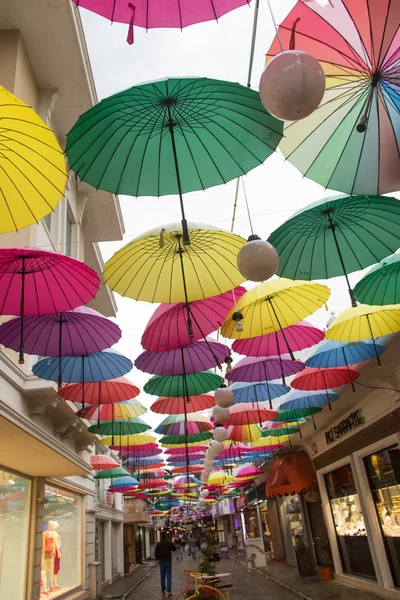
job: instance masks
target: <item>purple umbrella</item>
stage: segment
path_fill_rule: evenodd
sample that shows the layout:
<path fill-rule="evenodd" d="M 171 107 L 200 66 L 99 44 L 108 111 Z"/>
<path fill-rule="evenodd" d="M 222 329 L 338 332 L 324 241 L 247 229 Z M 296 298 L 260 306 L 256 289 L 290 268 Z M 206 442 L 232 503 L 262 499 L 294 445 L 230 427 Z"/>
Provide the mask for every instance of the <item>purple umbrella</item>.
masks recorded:
<path fill-rule="evenodd" d="M 235 367 L 226 377 L 229 381 L 252 382 L 259 382 L 272 380 L 280 378 L 285 386 L 285 376 L 293 375 L 305 369 L 305 364 L 299 361 L 293 362 L 288 355 L 272 357 L 246 357 L 239 361 Z"/>
<path fill-rule="evenodd" d="M 117 325 L 96 311 L 84 305 L 73 310 L 40 316 L 25 316 L 23 321 L 24 333 L 24 351 L 29 354 L 37 354 L 43 356 L 61 357 L 66 356 L 84 356 L 98 352 L 110 347 L 121 338 L 121 330 Z M 10 320 L 0 326 L 0 343 L 6 347 L 18 351 L 20 346 L 22 319 L 18 317 Z M 60 371 L 59 388 L 62 383 Z"/>
<path fill-rule="evenodd" d="M 190 374 L 201 372 L 220 365 L 231 352 L 229 348 L 218 342 L 208 339 L 204 341 L 197 341 L 181 348 L 164 352 L 151 352 L 145 351 L 135 360 L 135 365 L 139 370 L 156 375 L 165 375 L 172 376 Z"/>

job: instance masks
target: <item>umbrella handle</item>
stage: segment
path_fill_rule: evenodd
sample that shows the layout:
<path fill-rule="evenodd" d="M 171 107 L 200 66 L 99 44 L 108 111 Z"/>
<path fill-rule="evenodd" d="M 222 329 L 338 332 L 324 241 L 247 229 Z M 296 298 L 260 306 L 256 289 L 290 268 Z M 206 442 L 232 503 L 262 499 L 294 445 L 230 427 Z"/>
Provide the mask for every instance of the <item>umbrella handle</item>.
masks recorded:
<path fill-rule="evenodd" d="M 369 327 L 370 332 L 377 360 L 378 366 L 380 369 L 382 365 L 381 362 L 380 357 L 377 350 L 375 339 L 373 333 L 372 327 L 369 319 L 369 315 L 367 314 L 366 316 Z"/>
<path fill-rule="evenodd" d="M 251 46 L 249 62 L 247 85 L 248 88 L 251 88 L 251 80 L 253 65 L 256 38 L 257 34 L 258 19 L 259 9 L 259 0 L 256 0 L 254 8 L 254 12 L 253 29 L 252 33 Z"/>
<path fill-rule="evenodd" d="M 59 322 L 59 363 L 58 384 L 58 389 L 60 390 L 62 386 L 62 334 L 63 328 L 62 313 L 60 313 L 59 316 L 60 317 Z"/>
<path fill-rule="evenodd" d="M 19 357 L 18 364 L 25 364 L 24 355 L 24 317 L 25 295 L 25 278 L 26 274 L 25 265 L 25 258 L 23 255 L 21 259 L 22 263 L 22 269 L 21 276 L 22 274 L 21 289 L 21 296 L 20 307 L 21 323 L 20 340 Z"/>

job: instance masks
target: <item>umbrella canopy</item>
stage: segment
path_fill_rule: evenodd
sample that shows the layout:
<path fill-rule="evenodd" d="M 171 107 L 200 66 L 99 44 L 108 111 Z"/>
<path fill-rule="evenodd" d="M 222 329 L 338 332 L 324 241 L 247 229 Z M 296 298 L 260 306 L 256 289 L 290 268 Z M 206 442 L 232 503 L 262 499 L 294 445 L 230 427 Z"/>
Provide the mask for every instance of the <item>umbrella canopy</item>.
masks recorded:
<path fill-rule="evenodd" d="M 190 237 L 184 211 L 182 194 L 225 183 L 248 172 L 265 161 L 276 149 L 282 137 L 283 124 L 264 110 L 258 92 L 237 83 L 203 78 L 171 78 L 139 85 L 106 98 L 83 114 L 68 134 L 65 152 L 71 167 L 81 179 L 97 188 L 114 193 L 135 196 L 148 196 L 179 195 L 182 217 L 183 241 L 188 244 Z M 226 288 L 209 296 L 216 295 L 230 288 Z M 178 299 L 163 302 L 182 301 Z"/>
<path fill-rule="evenodd" d="M 400 201 L 395 198 L 366 195 L 361 196 L 341 196 L 334 198 L 325 198 L 309 205 L 297 213 L 272 233 L 268 240 L 277 250 L 279 254 L 278 275 L 295 279 L 327 279 L 341 275 L 345 276 L 353 306 L 357 304 L 347 276 L 348 274 L 365 268 L 379 261 L 397 250 L 400 245 Z"/>
<path fill-rule="evenodd" d="M 168 446 L 185 445 L 186 442 L 189 443 L 199 442 L 210 439 L 212 435 L 208 430 L 203 432 L 196 433 L 185 435 L 186 434 L 168 435 L 161 437 L 159 441 L 162 446 Z"/>
<path fill-rule="evenodd" d="M 174 482 L 173 486 L 174 488 L 189 487 L 197 487 L 201 485 L 201 484 L 200 480 L 199 480 L 193 476 L 183 476 L 179 478 Z"/>
<path fill-rule="evenodd" d="M 177 375 L 192 374 L 219 366 L 223 363 L 226 357 L 230 355 L 231 351 L 225 345 L 210 339 L 203 341 L 198 341 L 184 347 L 174 350 L 159 352 L 152 352 L 144 351 L 135 361 L 136 368 L 147 373 L 172 376 Z"/>
<path fill-rule="evenodd" d="M 135 418 L 146 413 L 147 409 L 139 402 L 135 400 L 131 400 L 131 401 L 118 404 L 107 404 L 99 406 L 90 405 L 86 405 L 84 410 L 79 410 L 76 415 L 87 420 L 108 421 L 121 421 Z"/>
<path fill-rule="evenodd" d="M 129 446 L 122 448 L 116 446 L 115 449 L 120 451 L 120 457 L 126 459 L 141 460 L 148 457 L 158 457 L 159 460 L 163 460 L 158 456 L 162 454 L 162 451 L 156 443 L 149 443 L 147 444 Z M 108 439 L 111 441 L 111 438 Z"/>
<path fill-rule="evenodd" d="M 186 413 L 190 414 L 195 412 L 207 410 L 214 407 L 215 405 L 214 397 L 210 395 L 201 394 L 203 395 L 194 395 L 190 396 L 190 401 L 188 402 L 185 397 L 159 397 L 151 406 L 151 411 L 156 413 L 165 414 L 183 414 L 186 408 Z"/>
<path fill-rule="evenodd" d="M 219 472 L 215 472 L 211 473 L 209 479 L 208 479 L 206 487 L 211 486 L 223 486 L 227 485 L 233 480 L 233 476 L 228 473 L 224 471 L 217 471 Z"/>
<path fill-rule="evenodd" d="M 262 422 L 269 420 L 273 420 L 278 414 L 279 412 L 269 409 L 264 405 L 259 402 L 255 408 L 245 404 L 236 404 L 230 407 L 230 415 L 228 420 L 223 424 L 227 427 L 232 426 L 243 426 L 258 423 L 262 426 Z"/>
<path fill-rule="evenodd" d="M 354 293 L 357 299 L 361 303 L 371 305 L 379 305 L 379 306 L 396 304 L 400 304 L 400 254 L 396 254 L 386 258 L 370 270 L 365 277 L 358 282 L 354 289 Z"/>
<path fill-rule="evenodd" d="M 70 384 L 58 391 L 58 395 L 67 400 L 74 402 L 81 402 L 82 394 L 83 393 L 88 404 L 92 405 L 120 403 L 134 398 L 139 395 L 141 390 L 124 377 L 120 377 L 104 381 Z"/>
<path fill-rule="evenodd" d="M 261 436 L 261 429 L 257 425 L 253 424 L 252 425 L 240 426 L 230 426 L 227 428 L 228 432 L 229 440 L 240 442 L 253 442 L 258 440 Z"/>
<path fill-rule="evenodd" d="M 355 364 L 369 360 L 383 353 L 386 349 L 384 345 L 380 344 L 375 344 L 371 341 L 366 340 L 362 342 L 336 342 L 327 340 L 318 347 L 314 353 L 306 362 L 306 367 L 317 368 L 342 367 Z"/>
<path fill-rule="evenodd" d="M 115 492 L 122 492 L 126 490 L 131 489 L 138 486 L 139 482 L 134 478 L 129 476 L 121 477 L 114 480 L 113 483 L 109 486 L 108 490 Z"/>
<path fill-rule="evenodd" d="M 278 407 L 282 410 L 297 410 L 306 409 L 312 407 L 319 407 L 332 402 L 338 399 L 339 395 L 331 390 L 319 391 L 303 391 L 292 389 L 286 397 L 285 401 Z"/>
<path fill-rule="evenodd" d="M 133 419 L 118 421 L 103 421 L 100 423 L 88 427 L 88 431 L 100 435 L 120 435 L 118 436 L 133 434 L 138 434 L 150 429 L 152 428 L 139 418 L 131 418 Z"/>
<path fill-rule="evenodd" d="M 324 332 L 305 321 L 301 321 L 282 330 L 248 339 L 235 340 L 232 345 L 232 350 L 242 355 L 259 357 L 260 356 L 274 356 L 291 351 L 299 351 L 312 346 L 320 342 L 324 337 Z"/>
<path fill-rule="evenodd" d="M 131 434 L 129 435 L 115 436 L 114 440 L 117 449 L 122 446 L 125 447 L 130 447 L 135 450 L 142 445 L 150 444 L 156 441 L 156 437 L 146 434 Z M 105 445 L 110 446 L 112 442 L 111 436 L 101 438 L 101 443 Z"/>
<path fill-rule="evenodd" d="M 273 427 L 275 426 L 270 426 L 262 431 L 262 437 L 282 438 L 286 438 L 286 436 L 290 436 L 291 434 L 298 433 L 301 429 L 296 425 L 284 425 L 286 426 Z M 286 439 L 282 439 L 279 441 L 286 441 Z"/>
<path fill-rule="evenodd" d="M 322 307 L 327 301 L 330 295 L 330 289 L 323 285 L 311 283 L 304 281 L 294 281 L 283 278 L 271 280 L 256 286 L 243 295 L 234 308 L 232 308 L 221 329 L 221 334 L 228 338 L 241 339 L 246 339 L 277 331 L 284 331 L 288 327 L 300 321 Z M 243 332 L 238 332 L 233 318 L 234 313 L 241 313 L 243 317 Z"/>
<path fill-rule="evenodd" d="M 306 119 L 287 124 L 280 148 L 285 156 L 301 173 L 327 188 L 351 194 L 386 194 L 400 189 L 400 169 L 398 127 L 400 109 L 398 67 L 398 26 L 399 20 L 398 3 L 386 1 L 375 6 L 368 0 L 353 2 L 346 0 L 331 0 L 324 6 L 316 0 L 305 2 L 298 2 L 279 28 L 279 40 L 277 36 L 267 54 L 267 61 L 284 49 L 294 49 L 308 52 L 319 61 L 327 77 L 326 93 L 318 108 Z"/>
<path fill-rule="evenodd" d="M 141 341 L 143 349 L 154 352 L 164 352 L 185 346 L 208 335 L 220 328 L 230 310 L 236 301 L 247 291 L 241 286 L 214 297 L 188 303 L 162 304 L 156 309 L 146 326 Z M 188 317 L 191 322 L 191 338 L 188 332 Z"/>
<path fill-rule="evenodd" d="M 194 413 L 187 415 L 187 421 L 185 421 L 184 415 L 179 415 L 182 419 L 178 421 L 172 422 L 171 418 L 167 418 L 154 429 L 155 433 L 166 435 L 174 435 L 197 434 L 205 431 L 209 431 L 213 429 L 212 423 L 200 415 L 195 415 Z"/>
<path fill-rule="evenodd" d="M 128 471 L 125 470 L 125 469 L 118 466 L 117 468 L 111 468 L 99 471 L 95 474 L 94 479 L 113 479 L 118 478 L 122 476 L 129 475 Z"/>
<path fill-rule="evenodd" d="M 301 390 L 324 390 L 332 388 L 337 388 L 353 382 L 361 375 L 356 371 L 347 367 L 343 367 L 316 369 L 306 368 L 303 372 L 298 374 L 292 381 L 291 384 L 293 388 Z"/>
<path fill-rule="evenodd" d="M 192 473 L 197 473 L 201 472 L 203 468 L 203 464 L 198 464 L 196 465 L 192 465 L 187 468 L 186 466 L 174 466 L 171 471 L 175 474 Z"/>
<path fill-rule="evenodd" d="M 119 468 L 119 463 L 111 457 L 107 455 L 103 455 L 99 454 L 100 455 L 94 455 L 90 456 L 90 463 L 93 469 L 97 471 L 102 470 L 108 470 L 115 467 Z"/>
<path fill-rule="evenodd" d="M 38 116 L 32 108 L 20 100 L 0 85 L 0 103 L 2 139 L 2 152 L 0 158 L 0 187 L 1 191 L 0 212 L 0 234 L 12 232 L 37 223 L 52 211 L 63 196 L 67 178 L 66 167 L 63 152 L 54 134 L 44 121 Z"/>
<path fill-rule="evenodd" d="M 277 357 L 246 357 L 240 360 L 234 368 L 226 376 L 229 381 L 252 382 L 258 382 L 268 380 L 273 380 L 282 377 L 284 384 L 284 377 L 296 374 L 305 368 L 305 364 L 299 361 L 294 362 L 290 360 L 290 357 L 285 355 Z"/>
<path fill-rule="evenodd" d="M 132 467 L 137 469 L 144 468 L 148 467 L 148 468 L 164 466 L 162 460 L 158 457 L 139 457 L 135 458 L 126 458 L 126 467 Z"/>
<path fill-rule="evenodd" d="M 314 428 L 316 431 L 316 424 L 314 419 L 314 415 L 322 411 L 322 407 L 312 407 L 308 408 L 297 409 L 287 410 L 279 410 L 279 415 L 273 420 L 278 423 L 286 423 L 295 422 L 299 423 L 303 421 L 304 418 L 311 416 Z"/>
<path fill-rule="evenodd" d="M 378 306 L 358 305 L 359 306 L 347 309 L 337 316 L 326 331 L 326 335 L 327 339 L 337 341 L 353 341 L 371 339 L 388 335 L 393 334 L 400 330 L 400 307 L 396 305 L 390 305 L 382 307 Z"/>
<path fill-rule="evenodd" d="M 238 470 L 235 476 L 235 479 L 246 478 L 255 478 L 259 475 L 263 474 L 263 470 L 259 468 L 254 466 L 246 466 Z"/>
<path fill-rule="evenodd" d="M 193 444 L 188 446 L 188 451 L 189 455 L 193 453 L 194 454 L 200 452 L 204 452 L 206 451 L 208 446 L 204 444 Z M 183 447 L 171 447 L 166 449 L 165 448 L 164 453 L 171 456 L 184 454 L 186 452 L 181 448 Z"/>
<path fill-rule="evenodd" d="M 196 373 L 185 376 L 154 376 L 148 380 L 144 387 L 145 392 L 152 395 L 171 397 L 177 397 L 199 395 L 217 389 L 222 385 L 224 380 L 221 377 L 210 371 Z"/>
<path fill-rule="evenodd" d="M 272 405 L 272 400 L 281 397 L 289 392 L 290 388 L 287 386 L 271 383 L 267 381 L 265 382 L 258 382 L 254 383 L 238 382 L 232 384 L 229 389 L 234 393 L 234 402 L 238 404 L 243 403 L 249 403 L 254 404 L 259 402 L 270 401 L 270 408 Z"/>

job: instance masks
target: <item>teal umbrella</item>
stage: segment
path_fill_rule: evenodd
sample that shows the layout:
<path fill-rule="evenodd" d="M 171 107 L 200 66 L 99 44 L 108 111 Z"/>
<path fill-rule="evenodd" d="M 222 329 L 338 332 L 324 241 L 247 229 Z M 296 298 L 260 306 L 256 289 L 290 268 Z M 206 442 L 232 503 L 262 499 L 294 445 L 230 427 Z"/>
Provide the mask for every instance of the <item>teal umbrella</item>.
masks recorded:
<path fill-rule="evenodd" d="M 357 305 L 355 296 L 348 280 L 348 274 L 365 268 L 379 261 L 396 251 L 400 245 L 400 201 L 393 197 L 360 195 L 362 196 L 340 196 L 333 198 L 325 198 L 309 205 L 297 213 L 272 233 L 268 240 L 276 249 L 279 255 L 279 265 L 277 273 L 281 277 L 304 280 L 327 279 L 338 276 L 345 276 L 353 307 Z"/>
<path fill-rule="evenodd" d="M 354 293 L 358 301 L 363 304 L 381 306 L 400 303 L 400 254 L 396 254 L 386 258 L 370 270 L 365 277 L 358 282 L 354 289 Z"/>
<path fill-rule="evenodd" d="M 158 196 L 179 194 L 182 219 L 183 241 L 189 244 L 189 239 L 182 194 L 223 184 L 248 172 L 265 161 L 277 148 L 283 133 L 283 123 L 266 112 L 256 91 L 236 83 L 204 78 L 168 78 L 132 87 L 103 100 L 83 114 L 68 134 L 65 151 L 70 165 L 79 178 L 97 188 L 117 194 L 136 196 Z"/>
<path fill-rule="evenodd" d="M 181 435 L 170 435 L 161 437 L 159 441 L 161 445 L 168 446 L 173 446 L 179 444 L 187 444 L 196 442 L 200 442 L 208 440 L 212 437 L 212 433 L 208 431 L 195 434 Z"/>
<path fill-rule="evenodd" d="M 171 376 L 154 376 L 148 380 L 143 389 L 147 393 L 153 395 L 167 397 L 183 397 L 187 398 L 192 395 L 198 395 L 218 389 L 224 382 L 223 378 L 210 371 L 208 371 L 187 375 Z"/>
<path fill-rule="evenodd" d="M 95 434 L 104 435 L 125 435 L 141 433 L 152 428 L 139 418 L 133 418 L 122 421 L 104 421 L 88 427 L 88 431 Z"/>
<path fill-rule="evenodd" d="M 94 479 L 112 479 L 127 475 L 130 473 L 123 468 L 119 467 L 117 468 L 109 469 L 98 471 L 94 477 Z"/>
<path fill-rule="evenodd" d="M 314 418 L 314 414 L 321 412 L 323 408 L 314 406 L 316 407 L 312 407 L 297 409 L 292 409 L 284 410 L 278 409 L 278 416 L 273 419 L 274 422 L 278 422 L 282 423 L 295 421 L 299 424 L 303 422 L 306 417 L 311 416 L 314 428 L 316 430 L 316 426 Z"/>

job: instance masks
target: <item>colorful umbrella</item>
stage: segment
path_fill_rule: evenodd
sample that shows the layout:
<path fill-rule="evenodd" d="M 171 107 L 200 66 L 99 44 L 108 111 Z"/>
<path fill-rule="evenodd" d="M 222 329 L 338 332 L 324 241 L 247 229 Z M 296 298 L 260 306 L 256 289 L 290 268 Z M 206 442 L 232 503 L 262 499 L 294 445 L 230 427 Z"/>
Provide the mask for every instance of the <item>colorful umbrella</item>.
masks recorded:
<path fill-rule="evenodd" d="M 300 428 L 297 425 L 287 426 L 288 425 L 280 427 L 268 427 L 267 429 L 263 429 L 262 433 L 262 437 L 271 437 L 275 438 L 276 437 L 281 438 L 286 436 L 290 436 L 291 434 L 300 432 Z"/>
<path fill-rule="evenodd" d="M 398 33 L 399 17 L 398 2 L 387 0 L 377 3 L 366 0 L 331 0 L 324 7 L 316 0 L 298 2 L 279 28 L 279 38 L 275 39 L 268 53 L 268 60 L 280 52 L 282 48 L 306 51 L 320 61 L 327 78 L 326 92 L 321 103 L 311 116 L 296 122 L 287 124 L 280 148 L 287 159 L 305 176 L 328 188 L 351 194 L 386 194 L 400 189 L 400 168 L 398 127 L 400 111 L 398 65 Z"/>
<path fill-rule="evenodd" d="M 279 254 L 278 275 L 295 279 L 328 279 L 338 276 L 345 276 L 352 304 L 356 306 L 356 300 L 348 278 L 348 274 L 365 268 L 379 261 L 397 250 L 400 245 L 400 201 L 395 198 L 366 195 L 361 196 L 326 198 L 311 204 L 297 213 L 272 233 L 268 240 L 277 250 Z"/>
<path fill-rule="evenodd" d="M 206 487 L 213 486 L 223 486 L 227 485 L 233 480 L 233 476 L 228 473 L 224 471 L 217 471 L 219 472 L 214 472 L 210 474 Z"/>
<path fill-rule="evenodd" d="M 260 402 L 269 401 L 270 408 L 272 409 L 272 400 L 273 400 L 282 396 L 289 392 L 290 387 L 271 383 L 267 381 L 266 382 L 254 383 L 238 382 L 231 384 L 230 389 L 234 395 L 234 402 L 238 404 L 243 403 L 248 403 L 255 404 Z"/>
<path fill-rule="evenodd" d="M 280 423 L 295 422 L 300 423 L 305 417 L 311 416 L 314 428 L 316 431 L 316 426 L 314 418 L 314 415 L 323 410 L 319 407 L 309 407 L 311 408 L 293 409 L 289 410 L 285 410 L 279 409 L 279 413 L 277 417 L 273 420 Z"/>
<path fill-rule="evenodd" d="M 247 466 L 242 468 L 236 473 L 235 477 L 236 481 L 238 479 L 242 479 L 255 478 L 262 474 L 263 474 L 263 470 L 257 467 L 253 466 Z"/>
<path fill-rule="evenodd" d="M 151 405 L 151 411 L 156 413 L 165 414 L 183 414 L 186 407 L 186 413 L 190 413 L 207 410 L 215 406 L 214 396 L 204 394 L 202 395 L 190 395 L 190 402 L 184 397 L 161 397 Z"/>
<path fill-rule="evenodd" d="M 102 435 L 117 435 L 121 436 L 125 435 L 142 433 L 152 428 L 140 419 L 137 417 L 128 420 L 116 421 L 103 421 L 99 424 L 89 426 L 88 431 L 95 434 Z"/>
<path fill-rule="evenodd" d="M 324 332 L 318 328 L 314 327 L 305 321 L 301 321 L 284 329 L 284 330 L 248 339 L 235 340 L 232 345 L 232 350 L 242 355 L 259 357 L 260 356 L 274 356 L 291 351 L 299 351 L 312 346 L 320 342 L 324 337 Z"/>
<path fill-rule="evenodd" d="M 20 100 L 0 85 L 1 139 L 2 150 L 0 158 L 0 188 L 1 192 L 0 213 L 0 234 L 12 232 L 37 223 L 53 210 L 63 196 L 67 178 L 66 167 L 63 152 L 54 134 L 48 126 L 35 112 L 32 108 Z"/>
<path fill-rule="evenodd" d="M 267 408 L 263 404 L 259 403 L 253 408 L 246 404 L 236 404 L 230 407 L 230 415 L 228 420 L 223 424 L 227 427 L 232 426 L 244 426 L 259 423 L 261 427 L 263 421 L 272 420 L 278 415 L 278 412 Z"/>
<path fill-rule="evenodd" d="M 109 486 L 108 491 L 115 492 L 123 492 L 127 490 L 132 489 L 138 486 L 139 482 L 134 478 L 129 476 L 124 476 L 126 477 L 121 477 L 114 480 L 113 483 Z"/>
<path fill-rule="evenodd" d="M 375 344 L 371 341 L 366 340 L 362 342 L 336 342 L 327 340 L 318 347 L 314 353 L 306 362 L 306 367 L 317 368 L 344 367 L 362 362 L 367 361 L 383 353 L 386 349 L 384 345 L 380 344 Z"/>
<path fill-rule="evenodd" d="M 246 357 L 240 360 L 237 364 L 226 376 L 229 381 L 252 382 L 261 382 L 267 380 L 273 380 L 281 377 L 283 385 L 285 385 L 285 376 L 291 376 L 303 370 L 305 366 L 301 361 L 292 362 L 289 357 L 284 355 L 277 357 Z"/>
<path fill-rule="evenodd" d="M 157 457 L 161 460 L 159 456 L 162 452 L 157 443 L 149 443 L 147 444 L 143 444 L 139 446 L 136 445 L 132 446 L 128 446 L 121 449 L 117 446 L 113 449 L 119 450 L 121 458 L 126 459 L 141 460 L 144 458 L 153 457 Z"/>
<path fill-rule="evenodd" d="M 132 400 L 117 404 L 107 404 L 99 406 L 90 405 L 86 405 L 84 410 L 79 410 L 76 415 L 83 419 L 102 421 L 119 421 L 131 419 L 145 414 L 147 410 L 141 403 L 136 400 Z"/>
<path fill-rule="evenodd" d="M 311 283 L 304 281 L 294 281 L 283 278 L 271 280 L 256 286 L 243 295 L 234 308 L 232 308 L 221 329 L 222 335 L 229 338 L 244 339 L 263 335 L 273 332 L 281 331 L 284 339 L 286 328 L 297 323 L 323 306 L 327 301 L 330 295 L 330 289 L 323 285 Z M 237 326 L 237 320 L 239 320 L 242 315 L 242 332 Z M 293 353 L 290 347 L 289 353 L 294 361 Z M 287 339 L 285 347 L 289 346 Z"/>
<path fill-rule="evenodd" d="M 53 252 L 29 248 L 0 248 L 0 315 L 21 315 L 21 333 L 19 349 L 19 362 L 23 365 L 24 341 L 24 317 L 62 312 L 73 309 L 88 302 L 96 296 L 100 283 L 99 277 L 96 272 L 83 263 L 70 257 Z"/>
<path fill-rule="evenodd" d="M 326 390 L 332 388 L 337 388 L 347 384 L 352 383 L 361 375 L 356 371 L 347 367 L 326 368 L 320 369 L 314 369 L 307 367 L 292 380 L 291 385 L 293 388 L 301 390 Z"/>
<path fill-rule="evenodd" d="M 203 430 L 204 431 L 210 430 L 214 427 L 210 422 L 205 416 L 201 414 L 192 413 L 188 415 L 182 414 L 175 415 L 171 415 L 167 417 L 154 429 L 155 433 L 167 433 L 164 428 L 168 428 L 171 425 L 182 425 L 186 422 L 188 426 L 191 424 L 199 426 L 199 431 Z M 202 425 L 205 428 L 201 428 Z"/>
<path fill-rule="evenodd" d="M 220 328 L 231 308 L 234 304 L 246 291 L 242 286 L 228 291 L 223 294 L 206 299 L 188 303 L 164 304 L 159 306 L 155 311 L 147 324 L 141 340 L 141 344 L 145 350 L 156 352 L 164 352 L 185 346 L 208 335 Z M 190 324 L 190 338 L 188 330 L 188 320 Z"/>
<path fill-rule="evenodd" d="M 171 397 L 177 397 L 197 395 L 209 392 L 218 388 L 222 385 L 224 380 L 221 377 L 210 371 L 206 371 L 182 376 L 154 376 L 148 380 L 143 389 L 147 393 L 153 395 Z"/>
<path fill-rule="evenodd" d="M 200 480 L 199 480 L 193 476 L 181 476 L 183 477 L 180 477 L 174 482 L 173 487 L 176 488 L 197 487 L 202 485 L 201 484 Z"/>
<path fill-rule="evenodd" d="M 153 430 L 159 434 L 173 436 L 190 435 L 197 434 L 203 432 L 212 430 L 213 426 L 211 422 L 206 423 L 196 422 L 177 422 L 177 423 L 165 425 L 160 425 Z"/>
<path fill-rule="evenodd" d="M 139 469 L 140 468 L 144 468 L 149 467 L 147 468 L 163 466 L 162 460 L 158 457 L 139 457 L 135 458 L 126 458 L 126 466 L 135 468 Z"/>
<path fill-rule="evenodd" d="M 200 452 L 204 452 L 206 451 L 208 446 L 204 444 L 191 444 L 193 445 L 189 445 L 188 450 L 189 454 L 193 453 L 194 454 Z M 171 455 L 171 456 L 183 454 L 182 449 L 181 447 L 171 447 L 166 449 L 165 448 L 164 453 L 167 455 Z"/>
<path fill-rule="evenodd" d="M 162 352 L 152 352 L 144 351 L 135 361 L 136 368 L 147 373 L 172 376 L 190 374 L 221 366 L 227 356 L 230 356 L 231 351 L 225 345 L 210 339 L 203 341 L 198 341 L 178 349 Z"/>
<path fill-rule="evenodd" d="M 306 392 L 292 389 L 289 393 L 286 398 L 279 408 L 283 410 L 300 410 L 306 408 L 324 406 L 322 405 L 328 404 L 330 408 L 330 403 L 338 399 L 340 397 L 337 393 L 327 389 L 323 392 L 310 390 Z"/>
<path fill-rule="evenodd" d="M 354 289 L 354 293 L 357 299 L 361 303 L 371 305 L 379 305 L 379 306 L 396 304 L 400 304 L 400 253 L 383 259 L 381 263 L 372 268 L 363 279 L 358 282 Z"/>
<path fill-rule="evenodd" d="M 171 471 L 175 474 L 181 474 L 189 472 L 189 474 L 192 473 L 197 473 L 201 472 L 203 468 L 203 464 L 199 464 L 195 465 L 190 465 L 189 467 L 183 466 L 174 466 Z"/>
<path fill-rule="evenodd" d="M 113 479 L 118 478 L 122 476 L 129 475 L 128 470 L 127 472 L 124 468 L 118 467 L 114 468 L 111 468 L 99 471 L 95 474 L 94 479 L 98 480 L 99 479 Z"/>
<path fill-rule="evenodd" d="M 245 174 L 265 161 L 276 149 L 282 137 L 283 124 L 265 111 L 257 92 L 237 83 L 203 78 L 171 78 L 139 85 L 106 98 L 83 114 L 68 134 L 65 152 L 71 167 L 81 179 L 94 187 L 118 194 L 145 196 L 179 195 L 182 219 L 182 244 L 191 244 L 183 203 L 183 194 L 219 185 Z M 216 292 L 190 299 L 197 300 L 225 292 L 229 287 Z M 227 261 L 221 252 L 221 265 Z M 110 286 L 109 274 L 105 279 Z M 183 301 L 179 299 L 160 302 Z"/>
<path fill-rule="evenodd" d="M 123 376 L 118 378 L 104 381 L 73 384 L 66 385 L 65 387 L 58 391 L 58 395 L 67 400 L 74 402 L 81 402 L 83 392 L 86 400 L 89 405 L 99 405 L 116 403 L 120 403 L 134 398 L 140 394 L 140 389 Z"/>
<path fill-rule="evenodd" d="M 227 428 L 228 432 L 229 440 L 240 442 L 253 442 L 258 440 L 261 436 L 261 429 L 257 425 L 253 424 L 252 425 L 240 426 L 230 426 Z"/>
<path fill-rule="evenodd" d="M 209 431 L 205 431 L 194 434 L 190 434 L 186 435 L 185 434 L 171 435 L 167 435 L 160 438 L 159 443 L 163 446 L 167 446 L 169 447 L 179 445 L 185 445 L 186 442 L 189 443 L 199 442 L 210 439 L 212 435 Z"/>
<path fill-rule="evenodd" d="M 111 457 L 107 455 L 103 455 L 99 454 L 100 455 L 94 455 L 90 456 L 90 463 L 93 469 L 97 471 L 102 470 L 108 470 L 115 467 L 119 467 L 119 463 Z"/>
<path fill-rule="evenodd" d="M 155 437 L 147 434 L 131 434 L 129 435 L 115 436 L 115 442 L 117 449 L 120 447 L 130 447 L 135 450 L 142 445 L 152 444 L 156 439 Z M 112 442 L 111 436 L 101 438 L 101 443 L 105 445 L 110 446 Z"/>

